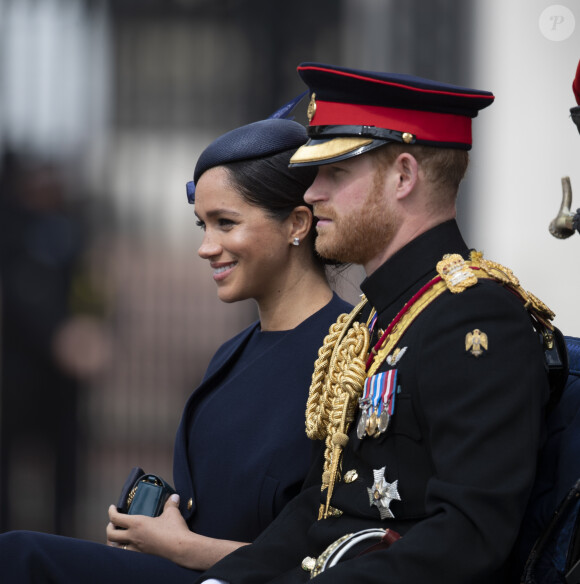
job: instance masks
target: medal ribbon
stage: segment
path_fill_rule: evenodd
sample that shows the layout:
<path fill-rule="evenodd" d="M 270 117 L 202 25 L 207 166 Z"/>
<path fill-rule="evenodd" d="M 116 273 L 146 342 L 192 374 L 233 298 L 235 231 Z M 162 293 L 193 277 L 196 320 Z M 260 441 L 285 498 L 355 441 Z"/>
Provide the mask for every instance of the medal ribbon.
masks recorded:
<path fill-rule="evenodd" d="M 368 326 L 370 334 L 371 333 L 372 333 L 377 320 L 378 314 L 379 313 L 375 312 L 371 319 L 371 320 Z"/>
<path fill-rule="evenodd" d="M 363 403 L 367 402 L 367 399 L 369 404 L 371 403 L 370 396 L 371 396 L 372 378 L 366 378 L 364 384 L 362 398 L 360 401 Z"/>
<path fill-rule="evenodd" d="M 373 410 L 378 414 L 382 396 L 382 392 L 384 392 L 385 386 L 384 388 L 383 380 L 380 374 L 371 377 L 371 397 Z"/>
<path fill-rule="evenodd" d="M 363 392 L 363 400 L 368 399 L 378 416 L 384 409 L 388 408 L 388 414 L 392 415 L 394 408 L 394 394 L 396 386 L 397 372 L 396 368 L 388 371 L 376 374 L 366 379 Z"/>
<path fill-rule="evenodd" d="M 393 369 L 386 372 L 387 377 L 385 385 L 386 385 L 386 390 L 384 393 L 383 408 L 388 408 L 387 412 L 391 417 L 393 413 L 395 405 L 395 392 L 397 376 L 397 369 Z"/>

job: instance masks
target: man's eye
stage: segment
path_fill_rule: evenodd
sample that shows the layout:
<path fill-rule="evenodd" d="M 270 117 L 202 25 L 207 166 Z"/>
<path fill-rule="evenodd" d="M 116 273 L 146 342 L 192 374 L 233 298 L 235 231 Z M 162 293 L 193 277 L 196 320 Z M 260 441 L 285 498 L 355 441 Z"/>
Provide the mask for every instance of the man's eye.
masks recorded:
<path fill-rule="evenodd" d="M 218 221 L 218 225 L 221 227 L 231 227 L 235 225 L 235 224 L 232 220 L 224 218 L 220 218 Z"/>

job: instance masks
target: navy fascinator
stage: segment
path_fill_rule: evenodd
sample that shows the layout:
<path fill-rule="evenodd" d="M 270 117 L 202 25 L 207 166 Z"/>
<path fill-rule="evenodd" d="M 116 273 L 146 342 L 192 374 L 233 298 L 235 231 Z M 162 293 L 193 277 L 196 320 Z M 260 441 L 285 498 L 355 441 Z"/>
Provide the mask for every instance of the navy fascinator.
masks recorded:
<path fill-rule="evenodd" d="M 245 125 L 230 131 L 217 138 L 203 151 L 198 160 L 194 171 L 193 180 L 187 183 L 187 196 L 190 204 L 195 203 L 195 187 L 202 174 L 210 168 L 232 162 L 265 158 L 289 150 L 296 149 L 307 141 L 307 136 L 305 128 L 297 122 L 286 118 L 299 101 L 305 96 L 302 94 L 275 112 L 270 118 Z"/>

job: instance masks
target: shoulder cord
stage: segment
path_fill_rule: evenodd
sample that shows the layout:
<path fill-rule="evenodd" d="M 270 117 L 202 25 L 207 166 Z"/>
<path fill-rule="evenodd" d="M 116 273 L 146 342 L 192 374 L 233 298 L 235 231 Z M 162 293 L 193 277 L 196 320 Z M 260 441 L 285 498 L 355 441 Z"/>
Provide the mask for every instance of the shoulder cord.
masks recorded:
<path fill-rule="evenodd" d="M 365 297 L 349 314 L 341 314 L 336 322 L 331 326 L 315 363 L 306 412 L 306 433 L 310 439 L 325 439 L 326 446 L 322 482 L 322 490 L 329 489 L 326 508 L 320 510 L 327 515 L 330 498 L 339 468 L 341 452 L 348 442 L 348 426 L 354 419 L 358 397 L 361 393 L 366 375 L 364 360 L 368 352 L 370 343 L 370 334 L 366 323 L 354 322 L 367 301 Z"/>

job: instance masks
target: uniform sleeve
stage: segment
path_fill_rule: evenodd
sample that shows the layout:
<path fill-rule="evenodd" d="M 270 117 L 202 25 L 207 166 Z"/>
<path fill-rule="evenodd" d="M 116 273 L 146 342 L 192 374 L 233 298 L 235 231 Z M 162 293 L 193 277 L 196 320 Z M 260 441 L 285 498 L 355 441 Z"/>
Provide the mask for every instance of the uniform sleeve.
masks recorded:
<path fill-rule="evenodd" d="M 310 526 L 317 518 L 320 494 L 320 486 L 316 485 L 304 490 L 288 504 L 274 522 L 250 545 L 240 548 L 219 562 L 204 574 L 198 583 L 205 582 L 212 578 L 234 584 L 256 584 L 268 582 L 287 572 L 295 572 L 301 561 L 307 555 L 306 546 L 306 535 Z M 293 582 L 301 581 L 291 578 Z"/>
<path fill-rule="evenodd" d="M 418 522 L 387 550 L 374 552 L 339 564 L 316 578 L 317 584 L 353 582 L 363 578 L 366 583 L 403 584 L 426 582 L 433 584 L 469 584 L 509 581 L 505 571 L 508 558 L 515 541 L 534 478 L 539 441 L 543 404 L 549 393 L 540 344 L 527 313 L 516 298 L 494 283 L 455 296 L 445 295 L 421 322 L 415 379 L 417 390 L 416 408 L 431 447 L 432 477 L 427 484 L 425 500 L 426 519 Z M 476 329 L 487 334 L 487 348 L 477 357 L 466 345 L 466 335 Z"/>

